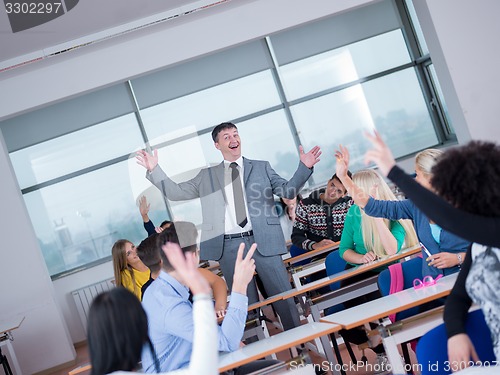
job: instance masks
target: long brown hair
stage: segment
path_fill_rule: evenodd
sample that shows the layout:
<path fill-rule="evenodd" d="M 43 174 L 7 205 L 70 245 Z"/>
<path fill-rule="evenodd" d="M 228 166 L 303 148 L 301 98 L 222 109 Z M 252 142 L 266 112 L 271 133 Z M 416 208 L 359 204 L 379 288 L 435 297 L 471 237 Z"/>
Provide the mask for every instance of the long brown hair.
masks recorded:
<path fill-rule="evenodd" d="M 133 245 L 129 240 L 121 239 L 116 241 L 112 248 L 112 254 L 114 274 L 116 286 L 121 286 L 125 287 L 123 280 L 123 274 L 127 269 L 129 272 L 132 280 L 132 284 L 134 289 L 134 293 L 138 292 L 135 280 L 134 268 L 128 264 L 127 260 L 127 256 L 125 250 L 125 246 L 129 243 Z"/>

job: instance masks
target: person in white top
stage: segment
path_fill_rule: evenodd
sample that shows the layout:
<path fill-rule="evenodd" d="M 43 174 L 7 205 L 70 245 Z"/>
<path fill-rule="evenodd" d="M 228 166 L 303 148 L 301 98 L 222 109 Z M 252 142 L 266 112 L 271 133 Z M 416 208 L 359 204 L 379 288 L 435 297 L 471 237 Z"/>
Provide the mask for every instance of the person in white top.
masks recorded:
<path fill-rule="evenodd" d="M 97 296 L 91 305 L 88 322 L 88 345 L 92 369 L 91 375 L 120 374 L 127 374 L 140 369 L 141 350 L 150 350 L 155 358 L 154 349 L 149 338 L 147 316 L 138 299 L 130 292 L 124 288 L 118 287 Z M 203 276 L 197 271 L 197 259 L 195 253 L 183 253 L 178 244 L 168 243 L 162 247 L 170 262 L 180 274 L 185 275 L 185 280 L 193 294 L 194 341 L 190 364 L 188 368 L 170 372 L 167 374 L 184 375 L 192 374 L 201 375 L 214 375 L 218 373 L 217 331 L 213 303 L 210 296 L 210 286 Z M 159 366 L 157 362 L 156 367 L 159 373 Z"/>

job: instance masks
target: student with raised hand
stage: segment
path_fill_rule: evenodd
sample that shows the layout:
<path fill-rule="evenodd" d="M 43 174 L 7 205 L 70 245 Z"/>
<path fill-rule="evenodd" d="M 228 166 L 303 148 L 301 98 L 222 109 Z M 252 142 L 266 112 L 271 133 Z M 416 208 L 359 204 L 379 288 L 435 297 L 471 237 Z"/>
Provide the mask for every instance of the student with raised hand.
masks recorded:
<path fill-rule="evenodd" d="M 421 187 L 407 174 L 397 166 L 391 152 L 378 133 L 365 135 L 371 141 L 374 147 L 365 154 L 365 163 L 376 163 L 381 172 L 395 183 L 427 216 L 445 229 L 462 237 L 467 240 L 489 246 L 500 247 L 500 211 L 495 207 L 499 199 L 497 187 L 500 186 L 498 179 L 500 163 L 497 154 L 499 147 L 496 143 L 471 141 L 468 145 L 446 151 L 446 159 L 461 166 L 460 173 L 451 176 L 446 164 L 438 163 L 440 172 L 431 180 L 437 194 Z M 459 196 L 466 195 L 468 199 L 462 197 L 461 208 L 453 201 L 457 198 L 447 196 L 454 192 L 460 192 Z M 467 169 L 467 175 L 463 175 L 462 167 Z M 492 198 L 484 199 L 485 195 Z"/>
<path fill-rule="evenodd" d="M 120 239 L 113 244 L 112 251 L 112 257 L 115 281 L 116 286 L 122 286 L 133 292 L 140 301 L 141 299 L 141 288 L 150 278 L 150 271 L 148 267 L 142 263 L 137 254 L 135 245 L 131 242 L 125 239 Z"/>
<path fill-rule="evenodd" d="M 344 226 L 339 247 L 339 253 L 348 263 L 347 268 L 351 268 L 356 265 L 372 262 L 378 258 L 397 253 L 405 241 L 409 247 L 417 243 L 415 233 L 410 221 L 391 221 L 366 215 L 355 203 L 350 208 L 345 219 Z M 364 192 L 385 199 L 397 200 L 384 180 L 373 170 L 363 170 L 353 174 L 353 180 L 357 187 Z M 348 330 L 341 330 L 340 333 L 346 341 L 359 345 L 369 341 L 363 326 Z M 370 347 L 377 355 L 377 368 L 384 368 L 387 364 L 387 358 L 382 344 L 378 341 L 370 343 Z M 376 291 L 343 303 L 346 308 L 350 308 L 380 297 L 380 292 Z M 341 282 L 342 288 L 378 274 L 384 268 L 366 272 Z M 345 171 L 339 168 L 336 175 Z"/>
<path fill-rule="evenodd" d="M 308 197 L 301 200 L 296 207 L 295 218 L 291 238 L 293 244 L 297 247 L 306 251 L 310 251 L 325 246 L 331 245 L 340 240 L 344 226 L 345 217 L 352 204 L 352 199 L 346 195 L 347 191 L 338 177 L 334 174 L 328 181 L 326 187 L 312 192 Z"/>
<path fill-rule="evenodd" d="M 410 200 L 402 200 L 388 201 L 371 197 L 363 190 L 358 189 L 345 172 L 349 163 L 349 153 L 346 147 L 340 146 L 335 155 L 337 159 L 337 173 L 350 192 L 356 204 L 363 208 L 365 213 L 370 216 L 387 218 L 392 220 L 407 219 L 412 220 L 419 240 L 431 254 L 430 256 L 422 250 L 423 257 L 426 261 L 422 263 L 422 277 L 429 276 L 436 277 L 440 274 L 447 275 L 458 271 L 465 257 L 466 250 L 470 243 L 462 238 L 443 229 L 437 224 L 433 222 Z M 433 149 L 427 149 L 417 154 L 415 159 L 416 181 L 425 188 L 431 190 L 432 167 L 443 152 Z"/>
<path fill-rule="evenodd" d="M 160 274 L 162 261 L 160 254 L 161 250 L 157 245 L 157 239 L 158 233 L 155 232 L 140 243 L 136 249 L 137 254 L 141 260 L 151 271 L 151 275 L 148 281 L 141 287 L 141 301 L 146 290 L 157 277 Z M 227 303 L 227 286 L 225 280 L 207 269 L 199 268 L 199 271 L 209 284 L 215 305 L 216 315 L 218 319 L 222 320 L 225 314 Z M 164 226 L 166 229 L 171 223 L 170 221 L 169 224 Z"/>
<path fill-rule="evenodd" d="M 149 333 L 158 357 L 161 371 L 170 371 L 187 367 L 189 363 L 193 346 L 193 326 L 192 305 L 188 298 L 188 277 L 174 268 L 170 263 L 164 251 L 160 253 L 162 260 L 162 270 L 156 280 L 150 286 L 143 297 L 143 306 L 147 314 L 149 322 Z M 252 257 L 256 249 L 256 244 L 252 245 L 244 256 L 245 245 L 240 244 L 236 257 L 232 291 L 230 300 L 225 317 L 221 325 L 217 327 L 218 337 L 217 342 L 210 344 L 220 351 L 233 351 L 239 348 L 245 325 L 248 306 L 247 289 L 248 283 L 252 280 L 255 269 L 255 263 Z M 191 222 L 175 222 L 158 236 L 158 246 L 165 250 L 165 244 L 170 242 L 178 243 L 184 253 L 192 253 L 193 261 L 197 261 L 197 243 L 197 229 Z M 145 351 L 142 358 L 144 371 L 152 374 L 155 370 L 155 363 L 154 358 L 149 352 Z M 275 361 L 262 361 L 257 364 L 247 365 L 254 369 L 276 363 Z"/>
<path fill-rule="evenodd" d="M 374 147 L 365 154 L 365 162 L 374 162 L 384 174 L 396 183 L 415 204 L 439 225 L 474 242 L 469 248 L 456 282 L 446 302 L 444 314 L 444 318 L 448 339 L 448 363 L 462 364 L 465 368 L 478 359 L 474 346 L 466 333 L 465 326 L 468 310 L 473 302 L 481 307 L 492 336 L 493 347 L 497 362 L 500 360 L 500 319 L 498 315 L 500 308 L 500 290 L 497 285 L 500 281 L 500 239 L 498 235 L 500 228 L 500 194 L 498 188 L 500 184 L 500 146 L 491 142 L 472 141 L 467 144 L 446 151 L 434 167 L 434 177 L 431 181 L 436 191 L 441 197 L 421 187 L 408 175 L 397 166 L 390 150 L 385 144 L 379 134 L 366 134 Z"/>
<path fill-rule="evenodd" d="M 152 221 L 150 220 L 149 215 L 150 205 L 147 200 L 146 196 L 141 196 L 139 200 L 139 209 L 143 222 L 144 227 L 147 232 L 149 236 L 160 232 L 171 224 L 171 221 L 165 220 L 161 223 L 159 227 L 155 227 Z"/>
<path fill-rule="evenodd" d="M 90 375 L 100 375 L 111 374 L 115 375 L 126 374 L 140 370 L 141 352 L 146 351 L 150 352 L 154 362 L 155 372 L 160 373 L 159 364 L 155 354 L 154 349 L 148 334 L 148 323 L 146 314 L 137 298 L 126 289 L 118 287 L 97 296 L 93 302 L 89 311 L 88 330 L 87 338 L 92 369 Z M 217 331 L 213 306 L 210 296 L 210 289 L 206 281 L 197 270 L 197 261 L 194 253 L 183 253 L 178 244 L 167 243 L 163 248 L 173 268 L 185 277 L 186 283 L 194 295 L 193 310 L 193 322 L 194 328 L 192 353 L 189 362 L 189 366 L 185 369 L 169 372 L 170 375 L 218 375 L 218 352 L 215 344 L 217 340 Z"/>

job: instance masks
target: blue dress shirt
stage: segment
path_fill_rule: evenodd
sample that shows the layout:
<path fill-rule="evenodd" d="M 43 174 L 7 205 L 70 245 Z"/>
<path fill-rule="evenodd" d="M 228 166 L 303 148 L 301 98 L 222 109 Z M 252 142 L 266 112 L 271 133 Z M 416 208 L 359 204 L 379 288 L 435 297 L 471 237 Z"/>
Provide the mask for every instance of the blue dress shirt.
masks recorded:
<path fill-rule="evenodd" d="M 194 330 L 192 304 L 188 299 L 189 295 L 188 288 L 167 273 L 162 270 L 159 276 L 148 288 L 144 294 L 142 304 L 147 314 L 149 326 L 149 334 L 157 355 L 162 373 L 188 367 L 192 351 Z M 238 349 L 244 331 L 248 306 L 248 300 L 246 296 L 236 293 L 232 293 L 225 317 L 221 326 L 218 326 L 218 350 L 228 352 Z M 142 354 L 142 366 L 146 373 L 155 373 L 154 363 L 149 350 L 145 349 Z"/>

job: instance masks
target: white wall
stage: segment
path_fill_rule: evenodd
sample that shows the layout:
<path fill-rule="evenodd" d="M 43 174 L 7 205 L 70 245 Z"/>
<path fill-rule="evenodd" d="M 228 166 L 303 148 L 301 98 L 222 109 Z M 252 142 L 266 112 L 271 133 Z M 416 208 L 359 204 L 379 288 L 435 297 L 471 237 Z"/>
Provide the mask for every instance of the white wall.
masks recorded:
<path fill-rule="evenodd" d="M 459 143 L 463 143 L 471 139 L 476 139 L 500 141 L 499 111 L 500 85 L 500 71 L 497 64 L 500 59 L 500 50 L 497 46 L 500 33 L 500 24 L 497 19 L 500 9 L 500 2 L 496 0 L 480 0 L 476 1 L 464 0 L 419 0 L 414 3 L 444 94 L 456 130 Z"/>
<path fill-rule="evenodd" d="M 178 62 L 264 36 L 283 29 L 370 2 L 366 0 L 318 0 L 312 1 L 290 0 L 236 0 L 225 5 L 131 35 L 119 40 L 106 41 L 96 45 L 0 74 L 0 120 L 16 114 L 121 81 Z M 16 334 L 14 345 L 24 373 L 30 373 L 52 367 L 74 358 L 74 351 L 70 343 L 81 341 L 84 336 L 78 315 L 72 308 L 69 292 L 80 287 L 109 277 L 113 271 L 108 263 L 51 283 L 28 216 L 2 139 L 0 143 L 1 207 L 0 237 L 3 241 L 0 259 L 2 266 L 0 281 L 2 300 L 0 307 L 0 318 L 22 313 L 28 317 Z M 474 2 L 467 0 L 418 0 L 415 4 L 460 142 L 475 138 L 500 140 L 500 127 L 495 126 L 498 116 L 499 72 L 493 64 L 498 60 L 497 38 L 500 30 L 494 17 L 500 9 L 496 0 L 481 0 Z M 70 340 L 65 320 L 71 334 Z"/>
<path fill-rule="evenodd" d="M 16 316 L 24 316 L 25 320 L 19 328 L 13 332 L 14 337 L 13 346 L 23 374 L 29 374 L 70 361 L 75 357 L 75 351 L 60 310 L 56 302 L 53 286 L 44 261 L 9 159 L 3 137 L 0 136 L 0 174 L 2 178 L 0 194 L 1 205 L 0 214 L 0 236 L 2 243 L 0 254 L 1 271 L 0 276 L 1 297 L 0 310 L 0 320 L 9 320 Z"/>
<path fill-rule="evenodd" d="M 73 343 L 78 343 L 86 340 L 85 332 L 82 324 L 71 292 L 91 284 L 112 278 L 113 276 L 113 269 L 112 262 L 110 261 L 89 269 L 72 274 L 54 281 L 53 285 L 58 304 L 63 317 L 67 325 L 69 333 Z"/>

